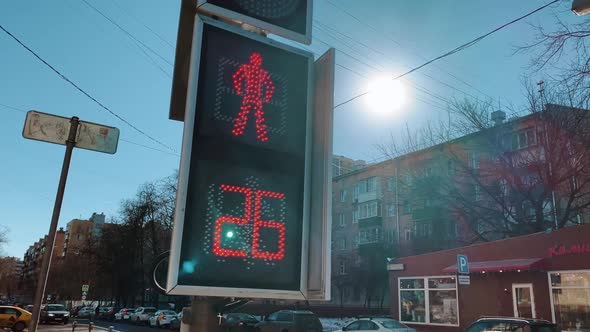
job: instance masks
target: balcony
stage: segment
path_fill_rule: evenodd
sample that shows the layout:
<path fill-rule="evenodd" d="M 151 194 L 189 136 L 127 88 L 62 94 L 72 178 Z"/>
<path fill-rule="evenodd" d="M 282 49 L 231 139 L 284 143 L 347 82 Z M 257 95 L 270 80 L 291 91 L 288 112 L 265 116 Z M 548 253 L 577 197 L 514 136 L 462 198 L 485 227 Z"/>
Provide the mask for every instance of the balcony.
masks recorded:
<path fill-rule="evenodd" d="M 382 222 L 383 220 L 382 216 L 375 216 L 373 217 L 359 219 L 358 222 L 359 227 L 363 228 L 366 227 L 371 227 L 382 226 Z"/>
<path fill-rule="evenodd" d="M 412 215 L 412 220 L 415 221 L 426 220 L 430 220 L 441 216 L 442 211 L 442 207 L 426 207 L 418 209 L 414 209 Z"/>

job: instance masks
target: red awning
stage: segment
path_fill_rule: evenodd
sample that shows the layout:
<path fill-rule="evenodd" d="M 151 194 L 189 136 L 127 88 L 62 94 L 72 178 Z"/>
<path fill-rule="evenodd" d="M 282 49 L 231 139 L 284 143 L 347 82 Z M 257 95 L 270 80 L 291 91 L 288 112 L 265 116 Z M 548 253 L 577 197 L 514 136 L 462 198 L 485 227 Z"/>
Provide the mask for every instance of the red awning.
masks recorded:
<path fill-rule="evenodd" d="M 469 262 L 469 268 L 470 272 L 499 272 L 506 271 L 529 270 L 538 270 L 544 268 L 543 258 L 531 258 L 529 259 L 519 259 L 499 260 L 491 261 Z M 443 269 L 443 272 L 450 273 L 456 273 L 458 272 L 456 263 Z"/>

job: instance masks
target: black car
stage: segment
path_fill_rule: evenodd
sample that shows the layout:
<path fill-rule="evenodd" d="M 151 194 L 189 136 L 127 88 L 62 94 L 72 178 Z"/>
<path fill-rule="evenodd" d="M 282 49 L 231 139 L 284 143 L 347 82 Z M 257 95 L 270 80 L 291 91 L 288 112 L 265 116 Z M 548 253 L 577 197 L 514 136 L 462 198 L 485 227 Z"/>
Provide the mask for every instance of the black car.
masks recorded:
<path fill-rule="evenodd" d="M 58 304 L 48 304 L 41 309 L 40 316 L 40 322 L 43 323 L 57 322 L 65 324 L 68 324 L 70 312 L 66 309 L 64 305 Z"/>
<path fill-rule="evenodd" d="M 254 331 L 255 325 L 260 322 L 257 318 L 249 314 L 241 313 L 227 313 L 223 318 L 222 327 L 223 331 L 229 331 L 233 332 L 242 331 Z"/>
<path fill-rule="evenodd" d="M 119 313 L 120 308 L 114 307 L 106 307 L 105 310 L 101 310 L 98 318 L 99 320 L 114 321 L 115 319 L 115 315 L 118 311 Z"/>
<path fill-rule="evenodd" d="M 312 311 L 294 310 L 281 310 L 270 315 L 263 321 L 256 324 L 255 329 L 256 332 L 271 332 L 278 331 L 301 332 L 322 332 L 322 325 L 318 317 Z"/>
<path fill-rule="evenodd" d="M 561 332 L 557 325 L 545 320 L 524 318 L 502 317 L 482 317 L 470 325 L 466 330 L 466 332 L 482 332 L 486 331 L 505 332 Z"/>

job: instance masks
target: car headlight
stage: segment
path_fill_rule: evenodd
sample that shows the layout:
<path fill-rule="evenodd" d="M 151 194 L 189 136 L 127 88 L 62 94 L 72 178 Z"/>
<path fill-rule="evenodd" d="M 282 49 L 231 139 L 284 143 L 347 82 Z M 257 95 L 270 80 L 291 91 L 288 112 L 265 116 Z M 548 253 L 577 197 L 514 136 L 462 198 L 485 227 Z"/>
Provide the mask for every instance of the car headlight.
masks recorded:
<path fill-rule="evenodd" d="M 51 313 L 48 314 L 49 317 L 53 317 L 55 315 Z"/>

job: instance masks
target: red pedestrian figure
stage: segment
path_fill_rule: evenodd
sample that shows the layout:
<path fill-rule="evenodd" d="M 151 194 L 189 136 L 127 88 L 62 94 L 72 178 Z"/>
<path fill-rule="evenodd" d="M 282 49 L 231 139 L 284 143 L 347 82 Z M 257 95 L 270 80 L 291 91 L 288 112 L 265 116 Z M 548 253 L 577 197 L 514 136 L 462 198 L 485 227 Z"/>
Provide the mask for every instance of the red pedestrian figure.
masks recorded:
<path fill-rule="evenodd" d="M 258 53 L 252 53 L 249 58 L 249 63 L 240 65 L 238 69 L 232 76 L 234 88 L 236 89 L 238 95 L 243 96 L 240 111 L 235 120 L 232 132 L 234 135 L 239 136 L 243 134 L 248 120 L 249 113 L 254 109 L 257 139 L 263 142 L 268 141 L 268 132 L 264 117 L 263 104 L 269 102 L 273 95 L 275 88 L 268 71 L 261 68 L 262 62 L 262 56 Z M 245 90 L 242 88 L 245 82 Z M 263 87 L 265 91 L 263 95 Z"/>

